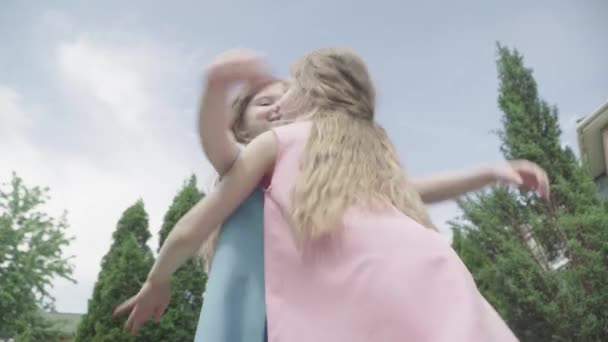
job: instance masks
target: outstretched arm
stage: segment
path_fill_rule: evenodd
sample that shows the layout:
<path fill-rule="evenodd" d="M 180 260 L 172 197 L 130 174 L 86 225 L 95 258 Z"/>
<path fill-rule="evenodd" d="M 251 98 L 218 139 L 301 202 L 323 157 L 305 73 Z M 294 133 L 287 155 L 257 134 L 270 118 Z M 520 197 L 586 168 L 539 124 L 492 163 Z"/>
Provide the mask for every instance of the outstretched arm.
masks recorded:
<path fill-rule="evenodd" d="M 247 146 L 221 181 L 216 189 L 209 194 L 181 218 L 167 238 L 160 251 L 157 259 L 149 275 L 150 280 L 160 282 L 167 281 L 170 277 L 184 262 L 188 260 L 207 238 L 215 227 L 219 225 L 238 207 L 260 182 L 265 173 L 271 168 L 276 158 L 277 144 L 275 136 L 272 132 L 267 132 L 258 137 Z"/>
<path fill-rule="evenodd" d="M 424 203 L 430 204 L 456 198 L 469 192 L 480 189 L 496 181 L 496 178 L 490 168 L 477 168 L 475 169 L 437 174 L 422 178 L 416 178 L 411 180 L 414 187 L 419 193 Z"/>
<path fill-rule="evenodd" d="M 266 132 L 250 143 L 239 156 L 234 164 L 222 179 L 218 187 L 198 203 L 180 219 L 165 241 L 153 266 L 146 281 L 139 292 L 116 308 L 114 314 L 131 312 L 125 326 L 133 335 L 153 314 L 158 320 L 169 303 L 170 296 L 169 281 L 172 274 L 193 255 L 214 229 L 225 220 L 252 191 L 275 162 L 277 150 L 277 142 L 273 132 Z"/>
<path fill-rule="evenodd" d="M 549 187 L 547 175 L 544 170 L 537 165 L 531 162 L 523 160 L 517 160 L 504 163 L 500 165 L 479 167 L 461 171 L 439 174 L 424 178 L 412 179 L 412 183 L 419 193 L 423 201 L 430 204 L 456 198 L 473 191 L 479 190 L 488 185 L 498 182 L 503 182 L 525 188 L 531 189 L 539 192 L 540 196 L 546 199 L 549 197 Z"/>

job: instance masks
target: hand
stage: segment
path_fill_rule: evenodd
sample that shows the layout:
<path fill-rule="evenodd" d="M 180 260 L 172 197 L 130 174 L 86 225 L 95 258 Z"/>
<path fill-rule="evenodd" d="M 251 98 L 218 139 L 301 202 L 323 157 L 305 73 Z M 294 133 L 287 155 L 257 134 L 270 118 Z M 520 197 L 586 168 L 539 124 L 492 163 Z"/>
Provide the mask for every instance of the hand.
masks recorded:
<path fill-rule="evenodd" d="M 131 311 L 126 323 L 124 329 L 134 335 L 153 315 L 157 323 L 168 306 L 170 299 L 170 287 L 169 283 L 152 283 L 148 280 L 136 295 L 124 302 L 114 309 L 113 316 Z"/>
<path fill-rule="evenodd" d="M 550 188 L 548 178 L 546 172 L 541 167 L 534 163 L 526 160 L 514 160 L 516 161 L 511 161 L 494 169 L 494 175 L 498 181 L 516 185 L 521 188 L 534 190 L 538 192 L 542 199 L 548 200 L 550 196 Z"/>
<path fill-rule="evenodd" d="M 207 73 L 210 80 L 224 84 L 229 85 L 233 83 L 241 81 L 253 84 L 258 84 L 272 81 L 274 79 L 269 70 L 265 57 L 261 54 L 252 50 L 244 49 L 232 49 L 222 53 L 214 58 L 214 59 L 207 67 Z"/>

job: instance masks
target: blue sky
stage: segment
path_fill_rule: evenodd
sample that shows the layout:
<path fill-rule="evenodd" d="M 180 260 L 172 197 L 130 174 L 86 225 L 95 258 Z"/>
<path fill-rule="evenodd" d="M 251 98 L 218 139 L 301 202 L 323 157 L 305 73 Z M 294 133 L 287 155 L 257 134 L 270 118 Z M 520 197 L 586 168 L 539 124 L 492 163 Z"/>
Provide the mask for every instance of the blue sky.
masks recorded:
<path fill-rule="evenodd" d="M 497 107 L 496 41 L 519 49 L 535 72 L 541 96 L 560 109 L 564 143 L 576 147 L 575 120 L 590 113 L 608 99 L 607 1 L 601 0 L 577 1 L 425 1 L 386 1 L 354 5 L 352 1 L 308 1 L 294 2 L 229 0 L 157 2 L 145 1 L 72 1 L 32 2 L 5 0 L 0 13 L 0 40 L 3 48 L 0 57 L 0 179 L 6 180 L 13 169 L 30 184 L 50 185 L 53 197 L 47 208 L 53 213 L 69 210 L 70 232 L 75 238 L 67 253 L 74 256 L 76 285 L 58 280 L 53 291 L 59 311 L 84 312 L 99 269 L 99 262 L 109 246 L 111 234 L 122 211 L 141 196 L 149 213 L 153 250 L 157 250 L 157 233 L 166 209 L 183 180 L 193 172 L 204 179 L 210 168 L 199 148 L 194 123 L 204 64 L 214 55 L 231 47 L 252 47 L 268 54 L 277 73 L 284 76 L 291 61 L 311 49 L 332 46 L 353 47 L 367 60 L 379 93 L 378 116 L 397 146 L 404 164 L 413 176 L 501 160 L 498 138 L 491 132 L 499 127 L 500 112 Z M 445 221 L 459 215 L 454 203 L 447 203 L 432 207 L 433 218 L 450 237 Z"/>

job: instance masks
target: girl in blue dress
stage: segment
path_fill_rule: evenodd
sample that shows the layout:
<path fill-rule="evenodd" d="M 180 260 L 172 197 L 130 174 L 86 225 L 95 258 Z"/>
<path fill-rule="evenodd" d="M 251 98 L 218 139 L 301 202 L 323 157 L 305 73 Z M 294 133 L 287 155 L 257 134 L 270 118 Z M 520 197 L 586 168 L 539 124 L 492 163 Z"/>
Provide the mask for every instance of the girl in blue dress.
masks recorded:
<path fill-rule="evenodd" d="M 208 274 L 208 279 L 196 334 L 195 341 L 239 342 L 244 341 L 265 342 L 266 312 L 264 292 L 263 241 L 263 190 L 257 188 L 200 249 Z M 221 177 L 229 168 L 238 155 L 240 148 L 279 120 L 277 103 L 286 90 L 286 82 L 266 77 L 260 59 L 243 51 L 234 50 L 220 56 L 209 66 L 206 89 L 201 103 L 199 129 L 204 150 L 211 163 Z M 229 88 L 240 82 L 246 82 L 232 101 L 231 114 L 226 111 Z"/>

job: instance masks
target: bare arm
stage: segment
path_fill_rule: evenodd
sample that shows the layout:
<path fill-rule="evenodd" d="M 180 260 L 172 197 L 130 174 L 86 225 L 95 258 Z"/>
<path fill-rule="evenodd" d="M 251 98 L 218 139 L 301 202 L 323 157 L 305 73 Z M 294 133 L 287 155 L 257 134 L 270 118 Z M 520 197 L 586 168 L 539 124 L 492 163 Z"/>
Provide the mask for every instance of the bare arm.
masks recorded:
<path fill-rule="evenodd" d="M 504 163 L 492 166 L 479 167 L 457 172 L 446 173 L 425 178 L 417 179 L 412 180 L 413 185 L 418 191 L 422 199 L 426 203 L 434 203 L 455 198 L 470 192 L 478 190 L 493 183 L 500 182 L 517 186 L 521 188 L 537 191 L 542 198 L 548 201 L 550 194 L 550 188 L 548 178 L 546 173 L 541 167 L 534 163 L 526 160 L 512 160 Z"/>
<path fill-rule="evenodd" d="M 239 152 L 239 148 L 229 130 L 228 101 L 228 85 L 221 81 L 215 80 L 211 75 L 207 82 L 206 88 L 202 96 L 199 111 L 199 115 L 198 128 L 201 141 L 204 152 L 216 171 L 222 176 L 228 171 L 234 162 Z"/>
<path fill-rule="evenodd" d="M 215 228 L 225 220 L 242 202 L 254 189 L 264 175 L 272 166 L 276 158 L 277 148 L 277 142 L 273 132 L 266 132 L 255 139 L 245 148 L 233 165 L 223 178 L 218 187 L 198 203 L 187 213 L 178 222 L 167 238 L 161 249 L 154 265 L 148 277 L 149 281 L 155 283 L 167 282 L 175 271 L 190 258 Z"/>
<path fill-rule="evenodd" d="M 498 179 L 492 167 L 479 167 L 472 169 L 454 172 L 439 174 L 423 178 L 412 179 L 412 183 L 420 195 L 424 203 L 430 204 L 456 198 L 470 192 L 478 190 L 497 181 Z"/>

